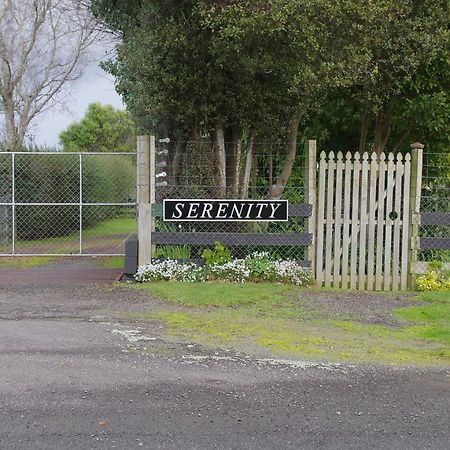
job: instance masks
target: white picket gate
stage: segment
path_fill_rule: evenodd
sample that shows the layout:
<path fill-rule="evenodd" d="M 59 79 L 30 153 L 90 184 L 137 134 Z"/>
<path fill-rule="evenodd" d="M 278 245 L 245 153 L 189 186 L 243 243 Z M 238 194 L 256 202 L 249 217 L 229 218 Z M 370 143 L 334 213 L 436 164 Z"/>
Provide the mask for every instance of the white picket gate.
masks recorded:
<path fill-rule="evenodd" d="M 417 163 L 421 158 L 420 150 L 413 150 L 414 170 L 412 171 L 411 154 L 364 154 L 321 153 L 318 164 L 317 181 L 314 179 L 315 195 L 315 216 L 312 230 L 314 234 L 314 269 L 317 286 L 369 290 L 397 291 L 407 289 L 410 278 L 410 266 L 413 253 L 415 240 L 411 238 L 415 231 L 413 213 L 418 211 L 419 203 L 415 196 L 420 185 L 421 171 Z"/>

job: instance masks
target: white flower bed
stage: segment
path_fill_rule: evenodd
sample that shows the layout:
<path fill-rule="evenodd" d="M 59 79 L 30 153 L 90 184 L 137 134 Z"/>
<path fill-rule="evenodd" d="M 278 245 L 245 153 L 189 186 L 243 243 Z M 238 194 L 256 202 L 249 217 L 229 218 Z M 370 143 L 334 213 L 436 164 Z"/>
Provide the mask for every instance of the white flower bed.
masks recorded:
<path fill-rule="evenodd" d="M 307 285 L 311 283 L 311 274 L 310 270 L 301 266 L 295 260 L 281 260 L 273 259 L 267 252 L 256 252 L 243 259 L 237 259 L 221 264 L 215 264 L 199 267 L 193 263 L 180 263 L 174 260 L 156 260 L 139 268 L 135 276 L 137 282 L 143 282 L 163 280 L 175 280 L 185 282 L 201 282 L 213 280 L 218 280 L 242 283 L 248 281 L 259 281 L 263 280 L 301 285 Z"/>

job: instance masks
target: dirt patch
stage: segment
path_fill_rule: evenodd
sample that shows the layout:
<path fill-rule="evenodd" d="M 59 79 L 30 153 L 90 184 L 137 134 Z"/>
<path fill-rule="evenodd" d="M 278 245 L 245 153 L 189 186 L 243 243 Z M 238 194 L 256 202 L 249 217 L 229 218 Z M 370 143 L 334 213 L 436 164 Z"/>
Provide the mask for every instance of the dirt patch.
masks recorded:
<path fill-rule="evenodd" d="M 394 310 L 420 304 L 417 300 L 413 300 L 416 294 L 410 293 L 404 294 L 356 292 L 323 291 L 307 290 L 309 291 L 296 292 L 291 295 L 293 301 L 310 315 L 319 319 L 338 320 L 350 320 L 363 323 L 379 324 L 391 327 L 400 327 L 408 325 L 395 317 Z"/>

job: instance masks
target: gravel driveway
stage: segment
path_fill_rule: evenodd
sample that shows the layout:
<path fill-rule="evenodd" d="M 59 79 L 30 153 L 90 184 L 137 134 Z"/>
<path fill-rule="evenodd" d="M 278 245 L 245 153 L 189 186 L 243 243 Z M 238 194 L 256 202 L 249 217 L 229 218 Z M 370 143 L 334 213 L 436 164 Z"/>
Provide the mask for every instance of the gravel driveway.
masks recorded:
<path fill-rule="evenodd" d="M 162 340 L 154 323 L 141 328 L 132 323 L 110 321 L 102 315 L 102 310 L 128 307 L 137 311 L 152 302 L 143 292 L 106 284 L 66 285 L 22 285 L 0 286 L 0 449 L 130 449 L 134 448 L 201 449 L 350 449 L 355 448 L 448 449 L 449 382 L 447 370 L 362 366 L 320 365 L 289 361 L 260 360 L 235 353 L 212 353 L 187 343 L 176 345 Z"/>

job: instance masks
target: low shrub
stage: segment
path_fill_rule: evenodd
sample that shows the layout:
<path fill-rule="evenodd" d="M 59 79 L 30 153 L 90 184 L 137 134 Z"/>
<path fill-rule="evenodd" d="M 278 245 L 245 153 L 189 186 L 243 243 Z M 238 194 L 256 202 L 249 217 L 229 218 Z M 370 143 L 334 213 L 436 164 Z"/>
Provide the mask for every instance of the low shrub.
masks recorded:
<path fill-rule="evenodd" d="M 218 241 L 216 241 L 213 249 L 206 249 L 201 253 L 201 257 L 206 265 L 214 265 L 227 263 L 232 261 L 232 255 L 230 250 Z"/>
<path fill-rule="evenodd" d="M 179 260 L 177 259 L 187 260 L 191 258 L 191 247 L 186 245 L 180 245 L 176 246 L 168 245 L 161 246 L 157 246 L 155 253 L 155 258 L 161 258 Z"/>
<path fill-rule="evenodd" d="M 248 256 L 244 259 L 236 259 L 220 263 L 213 263 L 207 264 L 203 267 L 199 267 L 192 263 L 179 263 L 174 260 L 168 260 L 154 261 L 139 268 L 135 276 L 136 280 L 140 282 L 167 280 L 172 280 L 188 282 L 199 282 L 215 280 L 242 283 L 248 281 L 266 281 L 279 282 L 300 285 L 309 285 L 311 281 L 311 273 L 309 269 L 303 267 L 293 260 L 281 260 L 273 259 L 268 253 L 260 252 Z"/>
<path fill-rule="evenodd" d="M 450 270 L 444 268 L 444 263 L 437 261 L 433 261 L 429 263 L 428 271 L 423 275 L 418 277 L 416 281 L 417 289 L 420 291 L 429 291 L 450 290 Z"/>
<path fill-rule="evenodd" d="M 197 282 L 206 281 L 207 278 L 204 270 L 193 263 L 180 263 L 175 260 L 169 259 L 164 260 L 156 260 L 140 267 L 135 275 L 135 279 L 140 282 L 156 281 L 167 280 L 165 281 L 174 280 L 188 282 Z"/>

